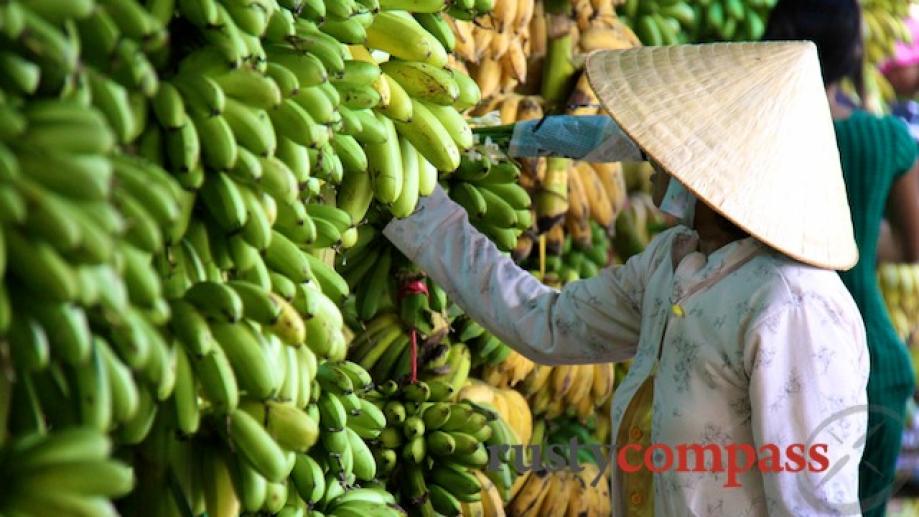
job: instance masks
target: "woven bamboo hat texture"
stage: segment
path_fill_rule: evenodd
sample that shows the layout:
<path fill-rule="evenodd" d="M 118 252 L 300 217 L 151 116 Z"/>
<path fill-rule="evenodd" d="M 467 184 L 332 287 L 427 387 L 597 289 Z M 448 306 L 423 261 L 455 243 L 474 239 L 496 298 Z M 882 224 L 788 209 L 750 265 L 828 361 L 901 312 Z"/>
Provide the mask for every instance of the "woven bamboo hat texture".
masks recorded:
<path fill-rule="evenodd" d="M 664 46 L 593 52 L 586 61 L 590 84 L 613 119 L 652 158 L 709 206 L 766 244 L 799 261 L 822 268 L 846 270 L 854 266 L 858 258 L 833 124 L 823 83 L 816 48 L 812 42 L 764 42 Z"/>

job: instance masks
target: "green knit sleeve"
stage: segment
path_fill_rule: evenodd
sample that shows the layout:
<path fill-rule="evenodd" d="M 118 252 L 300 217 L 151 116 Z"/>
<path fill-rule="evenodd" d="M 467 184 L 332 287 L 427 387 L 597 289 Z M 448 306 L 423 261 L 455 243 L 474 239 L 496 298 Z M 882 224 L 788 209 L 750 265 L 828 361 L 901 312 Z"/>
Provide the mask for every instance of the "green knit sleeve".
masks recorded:
<path fill-rule="evenodd" d="M 890 129 L 890 136 L 889 141 L 892 147 L 892 153 L 895 177 L 898 177 L 912 168 L 919 153 L 919 148 L 916 141 L 910 133 L 904 121 L 895 117 L 888 117 Z"/>

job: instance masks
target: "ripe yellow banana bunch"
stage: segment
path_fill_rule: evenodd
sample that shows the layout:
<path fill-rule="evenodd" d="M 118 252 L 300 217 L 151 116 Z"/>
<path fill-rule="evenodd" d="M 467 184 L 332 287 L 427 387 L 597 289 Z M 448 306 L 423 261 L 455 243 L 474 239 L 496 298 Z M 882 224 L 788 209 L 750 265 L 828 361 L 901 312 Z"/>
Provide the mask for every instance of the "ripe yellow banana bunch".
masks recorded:
<path fill-rule="evenodd" d="M 504 361 L 494 365 L 488 364 L 483 368 L 482 375 L 482 379 L 493 386 L 501 388 L 515 387 L 521 382 L 536 368 L 536 364 L 517 352 L 512 350 Z"/>
<path fill-rule="evenodd" d="M 515 122 L 540 118 L 544 115 L 542 98 L 535 95 L 523 95 L 515 93 L 509 93 L 505 95 L 494 96 L 485 100 L 481 104 L 471 111 L 471 115 L 480 116 L 496 112 L 501 124 L 510 124 Z"/>
<path fill-rule="evenodd" d="M 894 46 L 898 42 L 910 42 L 911 35 L 904 22 L 909 13 L 910 2 L 882 2 L 875 0 L 861 0 L 863 17 L 866 60 L 874 65 L 879 64 L 893 54 Z"/>
<path fill-rule="evenodd" d="M 632 29 L 617 16 L 614 4 L 624 3 L 608 0 L 577 0 L 572 2 L 573 12 L 577 25 L 578 34 L 576 39 L 581 52 L 587 53 L 599 49 L 622 49 L 640 46 L 641 42 Z"/>
<path fill-rule="evenodd" d="M 878 114 L 882 114 L 887 112 L 891 103 L 896 99 L 896 93 L 892 86 L 885 76 L 879 71 L 877 67 L 866 62 L 864 69 L 864 82 L 865 92 L 863 104 L 868 111 Z M 857 93 L 851 82 L 847 80 L 842 85 L 844 92 L 856 99 Z"/>
<path fill-rule="evenodd" d="M 479 470 L 472 472 L 479 480 L 481 487 L 480 500 L 472 502 L 465 502 L 461 505 L 463 517 L 505 517 L 505 502 L 499 489 L 495 483 Z"/>
<path fill-rule="evenodd" d="M 609 482 L 605 472 L 601 474 L 595 464 L 585 463 L 580 466 L 584 469 L 577 473 L 565 470 L 540 475 L 536 473 L 529 476 L 523 486 L 507 508 L 507 516 L 522 517 L 550 515 L 578 515 L 605 516 L 611 514 L 611 499 L 609 489 Z M 599 478 L 595 486 L 592 485 Z"/>
<path fill-rule="evenodd" d="M 453 19 L 450 23 L 455 35 L 456 44 L 455 51 L 457 56 L 463 60 L 481 89 L 483 98 L 489 98 L 501 92 L 510 92 L 527 79 L 527 62 L 530 50 L 530 26 L 539 2 L 532 0 L 496 0 L 490 16 L 475 22 Z"/>
<path fill-rule="evenodd" d="M 510 427 L 521 444 L 528 445 L 533 434 L 533 415 L 525 398 L 517 390 L 506 388 L 498 388 L 476 379 L 469 379 L 466 385 L 458 392 L 458 400 L 470 400 L 477 403 L 493 406 L 500 416 Z"/>
<path fill-rule="evenodd" d="M 910 2 L 884 2 L 876 0 L 861 0 L 866 58 L 864 69 L 866 95 L 865 104 L 870 110 L 879 113 L 886 111 L 886 107 L 895 97 L 892 87 L 877 67 L 892 55 L 896 42 L 911 42 L 911 35 L 904 22 L 909 13 Z"/>
<path fill-rule="evenodd" d="M 566 365 L 554 367 L 539 365 L 524 379 L 522 391 L 529 399 L 534 414 L 550 419 L 566 414 L 573 414 L 583 421 L 587 421 L 594 413 L 597 407 L 601 406 L 611 397 L 616 377 L 614 366 L 609 363 L 591 365 Z"/>
<path fill-rule="evenodd" d="M 901 338 L 907 338 L 919 325 L 919 266 L 911 264 L 897 264 L 885 263 L 878 266 L 878 277 L 880 288 L 889 312 L 893 324 Z"/>

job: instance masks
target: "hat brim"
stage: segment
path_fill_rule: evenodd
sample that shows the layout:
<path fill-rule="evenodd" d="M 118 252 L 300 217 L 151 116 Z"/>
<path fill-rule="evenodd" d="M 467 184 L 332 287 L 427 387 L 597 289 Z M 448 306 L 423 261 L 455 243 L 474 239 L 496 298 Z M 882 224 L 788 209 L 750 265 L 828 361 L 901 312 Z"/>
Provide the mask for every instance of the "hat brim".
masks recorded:
<path fill-rule="evenodd" d="M 831 118 L 814 48 L 812 64 L 800 56 L 803 42 L 789 52 L 785 43 L 689 45 L 592 52 L 587 59 L 588 80 L 611 117 L 628 136 L 664 169 L 715 212 L 768 246 L 795 260 L 822 268 L 848 270 L 859 261 Z M 804 65 L 816 68 L 816 87 L 812 76 L 805 96 L 795 99 L 786 87 L 778 100 L 767 98 L 780 90 L 760 92 L 775 64 L 759 71 L 765 79 L 737 77 L 777 53 L 784 66 Z M 790 111 L 810 111 L 798 120 L 783 120 L 782 100 L 790 102 Z M 741 110 L 769 103 L 776 104 L 763 112 L 745 114 Z M 703 102 L 679 104 L 694 95 L 723 105 L 710 106 Z M 801 185 L 803 192 L 783 194 L 776 189 Z M 737 112 L 718 120 L 718 108 L 725 107 Z M 792 87 L 803 88 L 800 78 L 792 76 Z M 774 122 L 754 117 L 779 118 Z M 737 71 L 725 70 L 736 65 Z M 805 144 L 812 146 L 810 154 Z"/>

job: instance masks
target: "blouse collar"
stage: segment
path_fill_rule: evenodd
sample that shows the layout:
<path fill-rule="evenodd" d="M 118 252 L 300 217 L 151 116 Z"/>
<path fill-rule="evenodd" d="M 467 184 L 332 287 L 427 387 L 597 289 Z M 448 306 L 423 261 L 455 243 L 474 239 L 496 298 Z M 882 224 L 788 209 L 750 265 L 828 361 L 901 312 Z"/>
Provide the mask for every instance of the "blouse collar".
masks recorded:
<path fill-rule="evenodd" d="M 671 254 L 674 277 L 675 294 L 678 299 L 684 293 L 702 282 L 711 283 L 716 282 L 734 270 L 739 264 L 748 260 L 767 247 L 753 237 L 748 237 L 731 242 L 706 256 L 698 250 L 699 237 L 696 231 L 687 227 L 683 227 L 674 239 Z"/>

